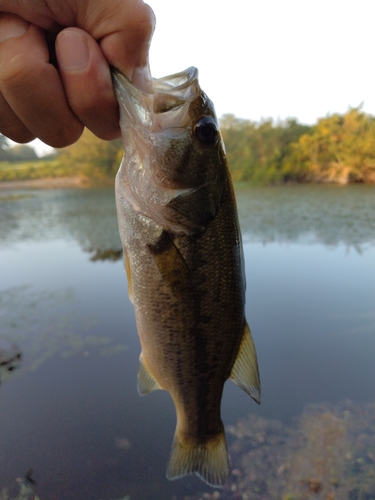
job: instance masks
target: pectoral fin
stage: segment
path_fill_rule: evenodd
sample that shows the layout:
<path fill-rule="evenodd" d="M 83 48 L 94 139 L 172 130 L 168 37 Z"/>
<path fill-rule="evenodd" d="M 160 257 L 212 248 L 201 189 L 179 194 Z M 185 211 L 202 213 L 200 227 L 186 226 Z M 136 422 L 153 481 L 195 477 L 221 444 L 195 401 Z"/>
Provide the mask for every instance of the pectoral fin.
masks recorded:
<path fill-rule="evenodd" d="M 230 377 L 230 379 L 246 392 L 258 403 L 260 403 L 260 382 L 257 359 L 255 347 L 249 327 L 245 321 L 243 337 L 240 346 Z"/>
<path fill-rule="evenodd" d="M 138 391 L 140 395 L 144 395 L 148 393 L 158 389 L 162 389 L 161 387 L 150 373 L 144 363 L 143 356 L 141 353 L 140 358 L 140 364 L 138 374 Z"/>
<path fill-rule="evenodd" d="M 183 257 L 171 238 L 168 233 L 164 231 L 156 244 L 150 245 L 148 247 L 164 280 L 176 295 L 182 296 L 189 286 L 190 278 L 189 270 Z"/>
<path fill-rule="evenodd" d="M 133 289 L 131 271 L 129 261 L 125 247 L 123 249 L 124 267 L 126 272 L 128 285 L 128 292 L 129 298 L 132 303 L 134 303 Z"/>

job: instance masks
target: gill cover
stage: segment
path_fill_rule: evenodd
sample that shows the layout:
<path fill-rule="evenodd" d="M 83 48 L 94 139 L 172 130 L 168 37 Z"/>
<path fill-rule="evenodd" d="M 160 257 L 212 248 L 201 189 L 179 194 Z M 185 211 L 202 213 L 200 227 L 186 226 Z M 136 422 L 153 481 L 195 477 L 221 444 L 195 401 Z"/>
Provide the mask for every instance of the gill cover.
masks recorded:
<path fill-rule="evenodd" d="M 192 67 L 183 72 L 163 78 L 153 80 L 154 94 L 147 94 L 134 85 L 124 76 L 118 72 L 114 72 L 114 81 L 116 93 L 121 110 L 121 118 L 120 122 L 124 147 L 124 156 L 118 174 L 117 189 L 121 189 L 134 209 L 158 223 L 163 229 L 176 233 L 192 234 L 201 232 L 215 216 L 220 205 L 222 191 L 225 180 L 224 154 L 221 136 L 213 104 L 199 86 L 197 69 Z"/>

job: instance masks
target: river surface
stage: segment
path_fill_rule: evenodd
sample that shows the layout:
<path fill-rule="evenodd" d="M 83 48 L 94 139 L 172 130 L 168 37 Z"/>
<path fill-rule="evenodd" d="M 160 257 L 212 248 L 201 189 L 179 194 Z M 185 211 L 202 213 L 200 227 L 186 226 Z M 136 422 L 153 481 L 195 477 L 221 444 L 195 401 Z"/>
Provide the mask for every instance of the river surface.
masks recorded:
<path fill-rule="evenodd" d="M 136 382 L 140 349 L 122 261 L 112 189 L 0 191 L 0 491 L 6 487 L 13 499 L 21 485 L 34 491 L 41 500 L 106 500 L 128 498 L 132 500 L 181 500 L 210 489 L 193 475 L 170 483 L 164 476 L 175 427 L 174 407 L 168 394 L 160 390 L 141 398 L 137 393 Z M 237 188 L 237 195 L 246 262 L 246 314 L 257 349 L 262 385 L 262 404 L 258 406 L 232 382 L 226 383 L 222 406 L 222 415 L 225 426 L 234 426 L 250 413 L 252 418 L 277 419 L 286 424 L 293 421 L 309 404 L 336 403 L 349 399 L 355 405 L 375 403 L 375 187 L 358 185 L 345 187 L 327 186 L 300 186 L 265 188 Z"/>

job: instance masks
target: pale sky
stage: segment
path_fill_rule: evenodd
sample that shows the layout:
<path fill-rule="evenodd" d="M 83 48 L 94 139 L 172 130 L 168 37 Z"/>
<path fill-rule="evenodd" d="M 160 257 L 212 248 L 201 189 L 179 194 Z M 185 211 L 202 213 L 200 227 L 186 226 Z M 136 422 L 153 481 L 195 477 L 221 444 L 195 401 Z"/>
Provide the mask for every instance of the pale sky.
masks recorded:
<path fill-rule="evenodd" d="M 215 104 L 217 114 L 232 113 L 239 117 L 258 121 L 262 118 L 282 119 L 295 116 L 302 123 L 312 124 L 320 117 L 336 112 L 343 113 L 351 106 L 357 106 L 362 102 L 364 111 L 375 115 L 375 0 L 255 0 L 148 0 L 156 15 L 157 25 L 151 48 L 151 69 L 153 76 L 159 77 L 174 73 L 193 65 L 199 69 L 201 86 Z"/>

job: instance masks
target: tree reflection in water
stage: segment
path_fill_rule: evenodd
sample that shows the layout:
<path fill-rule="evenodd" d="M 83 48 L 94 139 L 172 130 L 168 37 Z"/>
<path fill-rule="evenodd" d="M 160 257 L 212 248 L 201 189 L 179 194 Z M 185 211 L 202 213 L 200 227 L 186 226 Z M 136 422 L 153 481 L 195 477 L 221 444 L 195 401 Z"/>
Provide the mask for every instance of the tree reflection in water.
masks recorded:
<path fill-rule="evenodd" d="M 0 386 L 3 381 L 7 380 L 20 365 L 21 364 L 22 354 L 20 350 L 16 344 L 13 344 L 0 336 Z"/>

